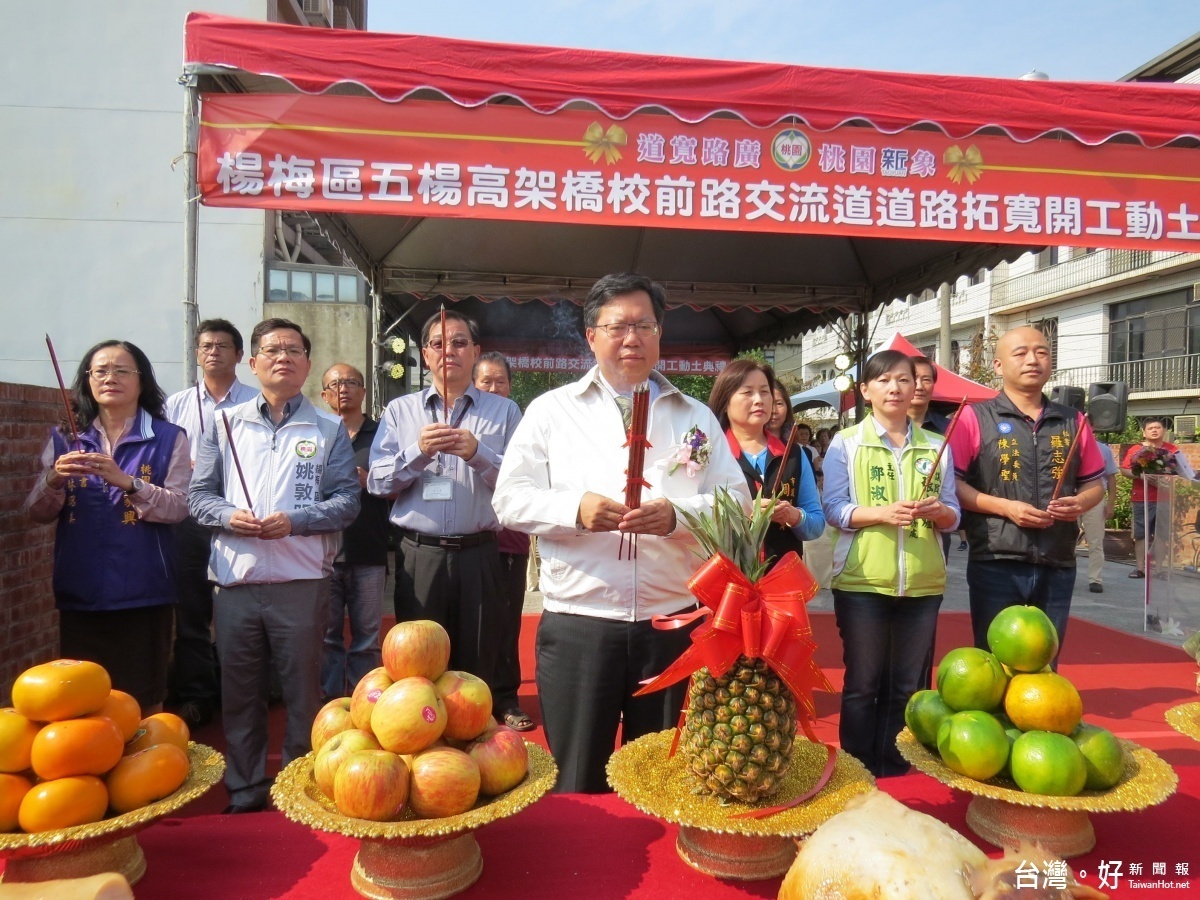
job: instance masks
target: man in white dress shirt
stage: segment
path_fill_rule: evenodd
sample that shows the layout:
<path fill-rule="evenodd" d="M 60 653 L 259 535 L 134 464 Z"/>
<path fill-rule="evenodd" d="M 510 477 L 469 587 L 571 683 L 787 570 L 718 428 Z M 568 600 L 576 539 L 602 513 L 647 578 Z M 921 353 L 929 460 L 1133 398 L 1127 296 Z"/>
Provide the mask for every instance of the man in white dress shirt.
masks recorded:
<path fill-rule="evenodd" d="M 559 767 L 559 792 L 601 792 L 607 790 L 605 768 L 620 724 L 623 743 L 676 724 L 687 682 L 634 700 L 640 682 L 662 673 L 689 645 L 690 629 L 654 630 L 650 617 L 696 608 L 685 583 L 700 563 L 697 542 L 676 518 L 675 505 L 697 514 L 711 509 L 716 486 L 724 486 L 749 508 L 747 484 L 710 409 L 682 393 L 656 371 L 666 294 L 660 286 L 640 275 L 608 275 L 594 285 L 584 305 L 585 334 L 598 362 L 582 379 L 535 398 L 513 436 L 501 467 L 492 502 L 503 526 L 538 535 L 544 610 L 537 634 L 537 684 L 548 742 Z M 644 474 L 648 487 L 637 510 L 624 505 L 628 452 L 620 398 L 631 398 L 635 386 L 647 381 L 651 392 Z M 706 465 L 690 474 L 686 465 L 673 466 L 672 456 L 692 427 L 704 433 L 712 453 Z M 618 558 L 621 537 L 637 536 L 636 556 Z"/>
<path fill-rule="evenodd" d="M 211 635 L 213 587 L 207 576 L 212 531 L 202 527 L 190 516 L 174 527 L 179 564 L 177 581 L 176 628 L 170 684 L 170 702 L 193 730 L 209 722 L 220 699 L 218 664 Z M 235 326 L 225 319 L 207 319 L 198 326 L 196 357 L 203 378 L 194 386 L 171 395 L 165 404 L 166 419 L 186 431 L 193 465 L 203 435 L 219 421 L 219 413 L 252 398 L 258 391 L 236 379 L 235 368 L 243 357 L 243 337 Z"/>

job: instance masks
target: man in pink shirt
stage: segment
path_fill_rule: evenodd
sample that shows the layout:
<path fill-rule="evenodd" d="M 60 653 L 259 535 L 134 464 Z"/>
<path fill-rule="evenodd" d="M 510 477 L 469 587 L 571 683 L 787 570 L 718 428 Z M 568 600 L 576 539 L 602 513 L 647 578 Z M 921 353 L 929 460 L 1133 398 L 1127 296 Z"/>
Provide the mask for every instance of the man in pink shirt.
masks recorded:
<path fill-rule="evenodd" d="M 957 491 L 970 548 L 967 575 L 975 645 L 987 650 L 986 632 L 994 616 L 1009 605 L 1034 605 L 1044 610 L 1057 628 L 1061 646 L 1065 636 L 1076 573 L 1075 547 L 1078 536 L 1077 518 L 1103 499 L 1103 463 L 1085 415 L 1072 408 L 1051 402 L 1042 391 L 1052 371 L 1049 342 L 1041 332 L 1028 326 L 1010 330 L 999 339 L 993 364 L 1003 383 L 999 396 L 965 409 L 950 440 L 958 480 Z M 1069 451 L 1079 431 L 1078 445 L 1073 457 Z M 1062 489 L 1053 499 L 1061 477 Z"/>

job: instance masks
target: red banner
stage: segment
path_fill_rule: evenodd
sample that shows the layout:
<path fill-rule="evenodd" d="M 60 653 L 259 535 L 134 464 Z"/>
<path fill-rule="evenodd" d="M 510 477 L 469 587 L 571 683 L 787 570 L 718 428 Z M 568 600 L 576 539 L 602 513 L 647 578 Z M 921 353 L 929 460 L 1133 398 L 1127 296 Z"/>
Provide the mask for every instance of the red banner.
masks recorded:
<path fill-rule="evenodd" d="M 514 371 L 577 373 L 581 374 L 595 365 L 595 359 L 585 346 L 560 342 L 525 342 L 487 339 L 485 349 L 503 352 Z M 656 369 L 666 375 L 703 375 L 714 376 L 720 373 L 731 359 L 727 349 L 697 345 L 665 345 Z"/>
<path fill-rule="evenodd" d="M 450 102 L 410 101 L 392 104 L 365 97 L 219 94 L 203 97 L 199 157 L 200 189 L 206 205 L 412 216 L 435 216 L 547 222 L 1080 246 L 1121 247 L 1195 252 L 1200 249 L 1200 156 L 1197 150 L 1108 143 L 1094 148 L 1050 137 L 1022 144 L 1003 136 L 980 135 L 956 141 L 937 131 L 906 131 L 890 136 L 865 127 L 843 127 L 827 132 L 785 125 L 761 130 L 736 119 L 710 118 L 693 126 L 666 115 L 641 113 L 616 123 L 586 110 L 540 115 L 520 106 L 460 107 Z"/>

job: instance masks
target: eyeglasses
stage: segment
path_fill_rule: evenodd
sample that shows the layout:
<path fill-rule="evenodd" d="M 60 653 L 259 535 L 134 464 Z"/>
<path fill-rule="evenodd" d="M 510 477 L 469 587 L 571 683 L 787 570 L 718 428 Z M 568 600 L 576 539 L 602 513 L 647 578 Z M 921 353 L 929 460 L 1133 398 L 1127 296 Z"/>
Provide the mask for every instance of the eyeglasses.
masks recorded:
<path fill-rule="evenodd" d="M 641 338 L 653 337 L 659 333 L 659 324 L 652 322 L 641 322 L 637 323 L 612 323 L 593 326 L 604 331 L 611 340 L 621 340 L 627 337 L 632 330 Z"/>
<path fill-rule="evenodd" d="M 110 377 L 114 377 L 118 379 L 126 379 L 141 374 L 139 370 L 122 367 L 116 367 L 114 368 L 95 368 L 88 370 L 88 374 L 93 380 L 102 381 Z"/>
<path fill-rule="evenodd" d="M 261 346 L 256 354 L 271 360 L 276 360 L 284 356 L 294 360 L 307 356 L 307 352 L 302 347 L 292 346 Z"/>
<path fill-rule="evenodd" d="M 211 353 L 217 351 L 225 352 L 234 349 L 234 345 L 229 342 L 206 342 L 198 345 L 198 349 L 203 353 Z"/>
<path fill-rule="evenodd" d="M 326 384 L 324 390 L 335 390 L 342 386 L 346 386 L 352 388 L 360 388 L 364 387 L 363 382 L 357 379 L 350 378 L 346 379 L 335 379 Z"/>
<path fill-rule="evenodd" d="M 465 338 L 453 338 L 449 343 L 452 350 L 456 352 L 460 352 L 473 344 L 473 342 Z M 442 352 L 445 345 L 441 339 L 433 339 L 427 342 L 426 347 L 435 352 Z"/>

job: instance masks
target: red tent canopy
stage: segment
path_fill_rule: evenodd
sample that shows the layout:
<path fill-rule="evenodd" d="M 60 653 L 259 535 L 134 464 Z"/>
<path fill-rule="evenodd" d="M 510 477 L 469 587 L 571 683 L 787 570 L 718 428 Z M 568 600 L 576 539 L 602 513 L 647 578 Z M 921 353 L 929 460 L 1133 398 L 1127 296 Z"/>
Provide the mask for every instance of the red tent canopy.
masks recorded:
<path fill-rule="evenodd" d="M 932 397 L 932 401 L 942 401 L 960 404 L 965 396 L 969 404 L 991 399 L 997 395 L 998 391 L 961 376 L 941 366 L 935 362 L 934 367 L 937 372 L 937 379 Z M 919 351 L 903 336 L 898 331 L 884 349 L 897 350 L 910 356 L 919 355 Z"/>
<path fill-rule="evenodd" d="M 1200 91 L 1189 85 L 1062 82 L 896 73 L 700 59 L 495 43 L 424 36 L 311 28 L 191 13 L 186 24 L 185 65 L 226 68 L 282 79 L 302 92 L 320 93 L 345 83 L 356 84 L 383 100 L 394 101 L 432 91 L 462 106 L 477 106 L 502 97 L 515 97 L 531 109 L 549 114 L 582 100 L 618 120 L 647 107 L 663 109 L 685 122 L 697 122 L 718 114 L 732 114 L 759 128 L 796 119 L 821 132 L 849 123 L 868 123 L 884 134 L 931 125 L 954 139 L 997 129 L 1022 142 L 1053 133 L 1065 133 L 1090 146 L 1124 135 L 1151 148 L 1181 141 L 1194 146 L 1200 138 Z"/>

